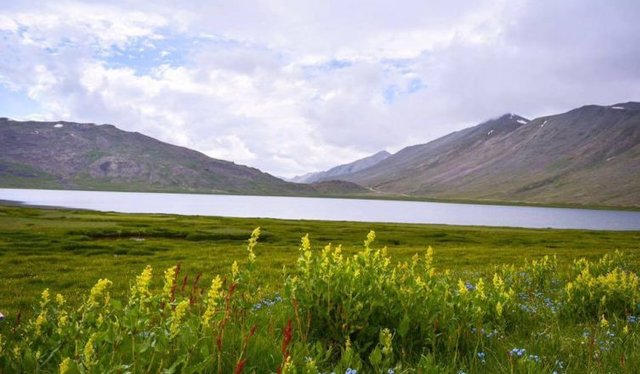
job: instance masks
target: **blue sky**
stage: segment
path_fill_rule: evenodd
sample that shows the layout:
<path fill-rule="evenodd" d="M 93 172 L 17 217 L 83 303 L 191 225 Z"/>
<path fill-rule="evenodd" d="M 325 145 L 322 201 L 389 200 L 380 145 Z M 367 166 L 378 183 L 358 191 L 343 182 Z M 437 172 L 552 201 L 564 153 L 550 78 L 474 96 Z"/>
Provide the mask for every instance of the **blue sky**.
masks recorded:
<path fill-rule="evenodd" d="M 640 25 L 635 16 L 640 13 L 640 3 L 634 0 L 595 1 L 587 0 L 515 0 L 389 1 L 370 0 L 366 7 L 354 0 L 331 1 L 241 0 L 232 1 L 134 2 L 128 0 L 100 1 L 26 1 L 0 3 L 0 116 L 20 119 L 65 120 L 113 124 L 127 131 L 138 131 L 168 142 L 194 148 L 211 156 L 250 165 L 283 177 L 329 168 L 385 149 L 394 152 L 407 145 L 422 143 L 510 111 L 529 118 L 563 111 L 587 104 L 607 104 L 640 99 Z"/>

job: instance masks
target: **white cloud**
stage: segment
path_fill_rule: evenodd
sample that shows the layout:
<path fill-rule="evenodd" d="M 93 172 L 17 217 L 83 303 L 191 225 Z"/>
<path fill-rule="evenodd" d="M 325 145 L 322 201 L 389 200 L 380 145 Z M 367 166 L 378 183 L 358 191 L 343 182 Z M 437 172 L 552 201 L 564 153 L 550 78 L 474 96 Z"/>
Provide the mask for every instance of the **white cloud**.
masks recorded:
<path fill-rule="evenodd" d="M 407 145 L 421 143 L 505 112 L 517 112 L 528 118 L 591 103 L 608 104 L 640 98 L 639 44 L 640 27 L 634 16 L 640 8 L 634 0 L 622 0 L 614 4 L 595 1 L 505 0 L 455 1 L 444 3 L 421 1 L 371 1 L 365 6 L 355 0 L 329 1 L 268 1 L 240 0 L 231 2 L 185 1 L 177 8 L 171 0 L 150 3 L 125 1 L 48 2 L 27 0 L 0 5 L 0 85 L 27 95 L 43 108 L 33 117 L 111 123 L 130 131 L 138 131 L 168 142 L 191 147 L 209 155 L 255 166 L 276 175 L 288 176 L 328 168 L 384 149 L 395 150 Z"/>

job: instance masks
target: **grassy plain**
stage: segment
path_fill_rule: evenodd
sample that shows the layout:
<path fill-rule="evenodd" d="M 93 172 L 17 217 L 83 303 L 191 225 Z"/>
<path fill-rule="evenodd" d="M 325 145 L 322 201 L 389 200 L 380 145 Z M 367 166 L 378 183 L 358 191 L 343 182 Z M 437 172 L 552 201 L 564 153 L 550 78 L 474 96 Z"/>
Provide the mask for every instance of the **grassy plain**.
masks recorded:
<path fill-rule="evenodd" d="M 640 276 L 640 232 L 610 232 L 567 230 L 545 230 L 369 223 L 331 222 L 107 213 L 0 205 L 0 310 L 8 317 L 0 326 L 0 372 L 43 372 L 78 373 L 89 372 L 346 373 L 533 373 L 610 372 L 633 373 L 640 363 Z M 325 247 L 330 241 L 343 247 Z"/>
<path fill-rule="evenodd" d="M 556 255 L 561 267 L 580 257 L 594 259 L 617 250 L 624 252 L 633 267 L 640 265 L 640 232 L 624 232 L 466 227 L 459 226 L 252 219 L 167 215 L 104 213 L 61 209 L 45 209 L 0 205 L 0 310 L 11 318 L 19 311 L 30 315 L 34 301 L 45 287 L 54 292 L 64 292 L 73 302 L 100 278 L 108 278 L 114 282 L 113 291 L 115 295 L 124 295 L 132 280 L 147 264 L 161 270 L 180 262 L 184 273 L 192 278 L 202 272 L 202 284 L 208 284 L 215 274 L 226 273 L 234 261 L 241 263 L 246 260 L 246 241 L 254 227 L 261 226 L 262 235 L 256 251 L 261 282 L 275 287 L 281 284 L 283 267 L 294 267 L 301 237 L 308 233 L 316 250 L 329 243 L 342 244 L 346 253 L 354 253 L 361 248 L 364 237 L 369 230 L 377 231 L 377 246 L 387 246 L 394 261 L 404 261 L 417 253 L 422 255 L 430 245 L 435 250 L 435 267 L 470 274 L 492 274 L 495 265 L 514 263 L 520 265 L 526 259 L 538 259 L 546 255 Z"/>

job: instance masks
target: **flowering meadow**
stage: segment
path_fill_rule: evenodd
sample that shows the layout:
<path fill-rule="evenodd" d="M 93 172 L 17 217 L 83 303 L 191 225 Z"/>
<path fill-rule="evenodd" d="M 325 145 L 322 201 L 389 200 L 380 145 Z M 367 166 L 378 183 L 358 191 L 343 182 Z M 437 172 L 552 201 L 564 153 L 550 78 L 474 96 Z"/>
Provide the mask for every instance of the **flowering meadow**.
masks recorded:
<path fill-rule="evenodd" d="M 85 373 L 374 373 L 635 373 L 640 366 L 640 280 L 637 272 L 621 252 L 611 252 L 596 260 L 576 259 L 568 266 L 560 266 L 554 256 L 498 266 L 487 272 L 456 273 L 433 265 L 438 251 L 430 249 L 405 261 L 392 258 L 387 248 L 376 246 L 376 234 L 371 230 L 357 253 L 346 253 L 339 244 L 316 248 L 306 235 L 300 241 L 297 260 L 283 269 L 279 287 L 266 286 L 261 276 L 259 248 L 260 229 L 254 230 L 248 242 L 244 258 L 218 274 L 208 274 L 189 279 L 179 264 L 162 270 L 142 266 L 125 297 L 114 297 L 111 279 L 97 279 L 95 285 L 73 303 L 63 291 L 44 288 L 28 318 L 7 318 L 0 324 L 0 372 Z"/>

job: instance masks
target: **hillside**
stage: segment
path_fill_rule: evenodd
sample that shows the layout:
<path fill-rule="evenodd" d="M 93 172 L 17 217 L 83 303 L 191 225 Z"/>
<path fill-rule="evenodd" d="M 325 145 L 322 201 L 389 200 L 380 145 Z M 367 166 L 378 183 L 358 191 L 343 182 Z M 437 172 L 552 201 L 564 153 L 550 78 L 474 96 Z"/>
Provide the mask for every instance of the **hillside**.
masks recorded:
<path fill-rule="evenodd" d="M 340 178 L 384 193 L 401 194 L 434 198 L 490 200 L 516 202 L 590 204 L 616 206 L 640 206 L 640 103 L 629 102 L 610 106 L 589 105 L 561 114 L 542 117 L 530 121 L 517 115 L 509 114 L 443 137 L 425 144 L 408 147 L 389 157 L 373 167 Z"/>
<path fill-rule="evenodd" d="M 322 186 L 318 189 L 311 185 L 288 183 L 254 168 L 238 165 L 232 162 L 214 159 L 193 150 L 164 143 L 139 133 L 122 131 L 114 126 L 67 122 L 19 122 L 0 117 L 0 187 L 110 190 L 261 194 L 306 195 L 324 194 L 327 189 L 336 194 L 342 191 L 341 186 L 347 186 L 347 192 L 352 192 L 360 187 L 351 184 L 337 183 L 333 186 Z"/>
<path fill-rule="evenodd" d="M 337 166 L 325 171 L 310 173 L 295 177 L 291 179 L 292 182 L 301 183 L 310 183 L 327 181 L 339 179 L 342 176 L 360 171 L 375 165 L 391 155 L 386 151 L 381 151 L 375 154 L 352 162 L 347 164 Z"/>

